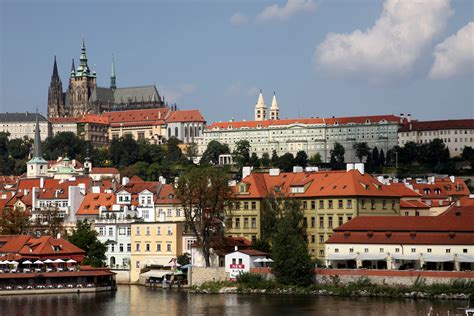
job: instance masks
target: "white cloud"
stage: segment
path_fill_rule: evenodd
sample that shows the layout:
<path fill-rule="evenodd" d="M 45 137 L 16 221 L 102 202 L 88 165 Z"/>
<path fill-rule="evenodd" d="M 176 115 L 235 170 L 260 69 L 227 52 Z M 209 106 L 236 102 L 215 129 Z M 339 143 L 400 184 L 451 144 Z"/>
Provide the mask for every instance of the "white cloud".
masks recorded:
<path fill-rule="evenodd" d="M 286 4 L 282 6 L 275 4 L 264 8 L 256 17 L 257 22 L 281 21 L 285 21 L 294 15 L 303 12 L 312 12 L 316 10 L 316 5 L 314 0 L 288 0 Z"/>
<path fill-rule="evenodd" d="M 413 72 L 415 63 L 443 30 L 449 17 L 452 13 L 448 0 L 423 0 L 419 1 L 407 0 L 386 0 L 382 13 L 373 26 L 365 31 L 356 30 L 349 34 L 341 34 L 331 33 L 327 35 L 325 40 L 317 47 L 315 54 L 316 62 L 323 68 L 334 74 L 347 76 L 362 77 L 371 83 L 376 83 L 390 79 L 404 78 Z"/>
<path fill-rule="evenodd" d="M 230 18 L 230 23 L 237 26 L 243 25 L 248 23 L 249 19 L 248 17 L 244 15 L 239 12 L 235 12 Z"/>
<path fill-rule="evenodd" d="M 433 54 L 435 58 L 434 63 L 428 76 L 433 79 L 439 79 L 451 77 L 465 73 L 474 72 L 474 22 L 470 22 L 455 34 L 445 39 L 444 41 L 437 45 Z"/>
<path fill-rule="evenodd" d="M 194 84 L 186 83 L 175 86 L 162 86 L 161 88 L 162 94 L 165 98 L 165 102 L 173 103 L 181 101 L 185 96 L 192 94 L 197 90 L 197 86 Z"/>

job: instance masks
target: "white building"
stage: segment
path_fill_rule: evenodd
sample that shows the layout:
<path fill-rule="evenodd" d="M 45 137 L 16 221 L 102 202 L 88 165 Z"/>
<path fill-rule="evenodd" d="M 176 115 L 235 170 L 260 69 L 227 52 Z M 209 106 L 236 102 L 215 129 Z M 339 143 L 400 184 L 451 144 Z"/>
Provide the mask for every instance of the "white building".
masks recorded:
<path fill-rule="evenodd" d="M 345 224 L 335 229 L 333 234 L 326 243 L 326 264 L 334 268 L 400 269 L 398 270 L 413 269 L 438 270 L 472 270 L 474 266 L 474 233 L 472 229 L 473 217 L 473 207 L 455 207 L 450 208 L 445 214 L 437 216 L 421 217 L 356 217 Z"/>
<path fill-rule="evenodd" d="M 97 232 L 99 241 L 106 244 L 107 249 L 105 254 L 107 258 L 107 266 L 114 269 L 129 269 L 131 260 L 131 225 L 135 220 L 126 218 L 122 216 L 114 218 L 108 218 L 102 217 L 95 221 L 94 228 Z"/>
<path fill-rule="evenodd" d="M 71 117 L 61 117 L 55 118 L 51 117 L 50 116 L 49 121 L 51 125 L 51 129 L 52 135 L 55 135 L 62 132 L 71 132 L 75 134 L 76 136 L 78 133 L 78 129 L 77 125 L 78 125 L 79 118 Z"/>
<path fill-rule="evenodd" d="M 328 162 L 330 158 L 330 152 L 334 147 L 336 141 L 345 147 L 345 162 L 356 162 L 355 151 L 353 147 L 355 143 L 366 142 L 371 149 L 376 146 L 386 152 L 398 144 L 397 132 L 405 119 L 392 115 L 349 117 L 280 119 L 279 108 L 275 95 L 273 96 L 272 105 L 270 109 L 270 120 L 266 116 L 266 106 L 264 102 L 262 93 L 260 93 L 255 109 L 255 121 L 239 121 L 217 122 L 208 126 L 201 137 L 195 138 L 198 145 L 198 153 L 201 157 L 208 145 L 213 140 L 228 145 L 232 153 L 238 141 L 243 140 L 248 140 L 251 146 L 251 153 L 255 152 L 260 157 L 265 153 L 271 155 L 274 150 L 281 156 L 286 153 L 292 153 L 293 155 L 302 150 L 310 157 L 318 153 L 324 162 Z"/>
<path fill-rule="evenodd" d="M 450 157 L 461 155 L 465 146 L 474 147 L 474 119 L 447 120 L 433 121 L 413 121 L 408 117 L 408 123 L 401 128 L 398 133 L 398 140 L 399 146 L 403 146 L 409 142 L 414 142 L 419 144 L 428 143 L 435 139 L 441 139 L 446 145 L 450 152 Z"/>
<path fill-rule="evenodd" d="M 251 268 L 259 267 L 262 266 L 258 264 L 254 261 L 259 260 L 266 259 L 267 253 L 262 252 L 254 249 L 240 250 L 236 249 L 234 252 L 230 253 L 225 256 L 225 270 L 229 275 L 230 279 L 235 279 L 239 274 L 251 272 L 250 271 Z"/>
<path fill-rule="evenodd" d="M 10 133 L 9 139 L 13 139 L 18 138 L 22 139 L 25 137 L 32 139 L 35 137 L 36 120 L 38 120 L 41 137 L 42 142 L 51 135 L 51 131 L 50 124 L 46 118 L 42 115 L 38 113 L 31 113 L 27 112 L 23 113 L 6 113 L 0 113 L 0 132 L 6 132 Z"/>

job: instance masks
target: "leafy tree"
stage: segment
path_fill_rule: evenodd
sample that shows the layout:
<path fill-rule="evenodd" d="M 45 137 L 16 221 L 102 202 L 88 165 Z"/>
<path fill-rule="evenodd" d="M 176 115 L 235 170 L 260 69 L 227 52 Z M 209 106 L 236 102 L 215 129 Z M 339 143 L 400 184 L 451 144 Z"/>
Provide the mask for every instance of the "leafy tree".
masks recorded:
<path fill-rule="evenodd" d="M 0 211 L 0 233 L 3 235 L 15 235 L 26 234 L 29 232 L 30 226 L 29 215 L 27 211 L 17 207 L 13 208 L 7 207 Z"/>
<path fill-rule="evenodd" d="M 355 143 L 353 147 L 355 151 L 356 156 L 359 160 L 359 162 L 362 162 L 365 156 L 366 158 L 370 153 L 370 149 L 367 143 L 365 142 L 361 142 L 359 143 Z"/>
<path fill-rule="evenodd" d="M 382 149 L 381 148 L 379 155 L 379 160 L 380 166 L 383 166 L 381 167 L 385 166 L 386 159 L 385 158 L 384 150 Z"/>
<path fill-rule="evenodd" d="M 273 247 L 272 252 L 273 263 L 272 270 L 278 282 L 282 284 L 305 286 L 309 284 L 311 279 L 312 264 L 303 235 L 302 227 L 303 213 L 298 202 L 284 199 L 284 203 L 280 207 L 284 210 L 283 215 L 279 220 L 277 224 L 276 231 L 272 238 L 272 243 Z"/>
<path fill-rule="evenodd" d="M 304 168 L 308 165 L 308 157 L 305 151 L 298 151 L 295 157 L 295 161 L 294 161 L 297 166 L 300 166 Z"/>
<path fill-rule="evenodd" d="M 85 157 L 87 151 L 91 149 L 91 147 L 89 143 L 81 139 L 76 135 L 72 132 L 60 132 L 53 136 L 48 138 L 43 142 L 42 147 L 43 151 L 43 155 L 45 159 L 54 160 L 59 157 L 63 157 L 67 155 L 70 159 L 80 159 Z"/>
<path fill-rule="evenodd" d="M 99 267 L 103 266 L 106 259 L 105 253 L 106 251 L 106 245 L 100 242 L 97 237 L 97 232 L 93 230 L 90 223 L 86 220 L 80 221 L 80 220 L 76 222 L 76 227 L 73 231 L 72 235 L 68 237 L 68 240 L 75 245 L 86 252 L 86 255 L 83 263 L 86 265 L 91 265 L 95 267 Z"/>
<path fill-rule="evenodd" d="M 429 142 L 427 148 L 427 152 L 425 152 L 423 156 L 427 157 L 427 162 L 428 164 L 435 165 L 439 163 L 446 163 L 449 159 L 449 150 L 441 139 L 437 138 Z"/>
<path fill-rule="evenodd" d="M 275 167 L 276 166 L 277 166 L 279 159 L 279 157 L 276 151 L 277 150 L 273 150 L 272 152 L 271 161 L 271 165 Z"/>
<path fill-rule="evenodd" d="M 250 164 L 250 147 L 251 149 L 250 143 L 246 140 L 241 140 L 236 143 L 236 147 L 233 153 L 233 157 L 234 161 L 240 168 L 242 167 Z"/>
<path fill-rule="evenodd" d="M 461 155 L 462 159 L 472 161 L 474 161 L 474 148 L 473 148 L 469 146 L 465 146 Z"/>
<path fill-rule="evenodd" d="M 184 157 L 179 145 L 181 142 L 175 137 L 170 137 L 167 142 L 166 147 L 167 145 L 167 150 L 166 159 L 168 163 L 179 163 L 183 162 Z"/>
<path fill-rule="evenodd" d="M 186 225 L 197 239 L 197 243 L 201 249 L 206 263 L 206 267 L 210 267 L 210 247 L 211 239 L 215 237 L 219 239 L 223 239 L 224 216 L 224 212 L 231 194 L 230 188 L 228 184 L 229 177 L 222 169 L 208 166 L 204 167 L 192 167 L 185 171 L 183 175 L 179 178 L 176 193 L 177 198 L 181 201 L 185 217 Z"/>
<path fill-rule="evenodd" d="M 266 151 L 264 154 L 263 152 L 261 159 L 260 158 L 260 163 L 262 166 L 263 167 L 269 167 L 270 165 L 270 158 L 268 153 Z"/>
<path fill-rule="evenodd" d="M 42 218 L 47 220 L 40 221 L 38 217 L 35 228 L 38 228 L 45 232 L 48 235 L 55 237 L 60 233 L 63 233 L 64 229 L 63 228 L 63 223 L 64 219 L 60 216 L 60 212 L 58 207 L 51 206 L 41 210 Z"/>
<path fill-rule="evenodd" d="M 229 148 L 226 144 L 222 144 L 217 141 L 213 140 L 213 141 L 209 142 L 205 152 L 203 154 L 200 161 L 200 164 L 211 164 L 218 165 L 219 163 L 219 156 L 223 154 L 229 154 L 230 152 Z"/>
<path fill-rule="evenodd" d="M 330 152 L 330 164 L 331 168 L 336 170 L 340 170 L 345 168 L 345 162 L 344 160 L 345 150 L 343 146 L 339 143 L 337 141 L 334 145 L 334 147 Z"/>
<path fill-rule="evenodd" d="M 278 160 L 276 166 L 282 170 L 286 172 L 288 172 L 292 171 L 293 167 L 295 164 L 295 160 L 293 154 L 289 153 L 285 153 L 285 154 L 278 158 Z"/>
<path fill-rule="evenodd" d="M 372 162 L 374 167 L 378 167 L 380 166 L 379 157 L 379 152 L 377 146 L 375 146 L 372 150 Z"/>
<path fill-rule="evenodd" d="M 26 137 L 23 139 L 11 139 L 8 143 L 8 152 L 10 156 L 14 159 L 24 159 L 28 158 L 32 145 L 32 140 L 31 140 Z"/>
<path fill-rule="evenodd" d="M 194 162 L 194 160 L 198 155 L 198 148 L 196 143 L 190 143 L 186 149 L 186 153 L 185 154 L 188 159 L 193 162 Z"/>
<path fill-rule="evenodd" d="M 266 240 L 261 239 L 257 239 L 252 242 L 252 248 L 266 253 L 271 253 L 271 248 L 272 250 L 270 243 Z"/>
<path fill-rule="evenodd" d="M 255 168 L 259 168 L 260 166 L 260 160 L 255 152 L 253 152 L 249 160 L 249 165 Z"/>
<path fill-rule="evenodd" d="M 407 165 L 417 162 L 417 152 L 418 152 L 417 148 L 417 144 L 413 142 L 408 142 L 402 147 L 401 148 L 397 146 L 395 148 L 398 152 L 398 159 L 400 163 Z"/>
<path fill-rule="evenodd" d="M 317 153 L 312 156 L 311 156 L 309 160 L 309 164 L 312 166 L 317 166 L 321 164 L 322 163 L 322 159 L 320 153 Z"/>
<path fill-rule="evenodd" d="M 191 257 L 189 253 L 185 253 L 177 257 L 177 263 L 181 265 L 182 266 L 187 265 L 191 263 Z"/>
<path fill-rule="evenodd" d="M 114 165 L 120 168 L 134 164 L 137 160 L 139 151 L 137 142 L 133 139 L 132 135 L 126 135 L 118 139 L 112 139 L 110 147 L 110 157 Z"/>

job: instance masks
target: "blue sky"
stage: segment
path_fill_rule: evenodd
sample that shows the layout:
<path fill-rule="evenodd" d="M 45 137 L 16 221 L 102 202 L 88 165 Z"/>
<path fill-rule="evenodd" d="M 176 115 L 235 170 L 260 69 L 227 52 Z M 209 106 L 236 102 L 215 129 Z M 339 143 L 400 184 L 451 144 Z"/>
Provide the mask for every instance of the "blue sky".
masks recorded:
<path fill-rule="evenodd" d="M 470 0 L 427 0 L 425 4 L 410 5 L 413 1 L 386 0 L 380 1 L 326 1 L 306 0 L 261 1 L 89 1 L 22 1 L 3 0 L 0 4 L 0 111 L 33 111 L 37 106 L 42 113 L 46 113 L 47 95 L 54 54 L 57 58 L 63 87 L 66 88 L 72 58 L 79 59 L 81 38 L 85 37 L 90 67 L 96 65 L 99 86 L 108 86 L 112 53 L 116 60 L 117 83 L 119 87 L 155 84 L 168 101 L 177 103 L 180 108 L 199 108 L 209 122 L 231 119 L 252 119 L 258 90 L 262 88 L 268 107 L 274 90 L 277 94 L 282 117 L 340 116 L 411 113 L 417 119 L 473 118 L 474 109 L 474 23 L 474 2 Z"/>

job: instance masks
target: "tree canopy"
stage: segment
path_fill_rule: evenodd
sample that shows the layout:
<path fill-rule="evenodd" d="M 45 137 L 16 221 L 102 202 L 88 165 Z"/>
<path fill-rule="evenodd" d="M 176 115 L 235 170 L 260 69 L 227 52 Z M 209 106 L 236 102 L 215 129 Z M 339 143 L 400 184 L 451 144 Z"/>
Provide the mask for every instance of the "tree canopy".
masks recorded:
<path fill-rule="evenodd" d="M 93 230 L 90 223 L 86 220 L 82 221 L 78 220 L 72 234 L 68 238 L 69 241 L 86 252 L 86 255 L 83 263 L 86 265 L 91 265 L 95 267 L 99 267 L 104 266 L 106 258 L 105 254 L 106 250 L 106 245 L 100 242 L 97 237 L 97 232 Z"/>
<path fill-rule="evenodd" d="M 330 162 L 331 168 L 336 170 L 340 170 L 345 168 L 345 159 L 344 161 L 345 150 L 343 146 L 339 143 L 337 141 L 334 145 L 334 147 L 330 152 Z"/>
<path fill-rule="evenodd" d="M 222 144 L 217 141 L 213 140 L 214 141 L 209 142 L 207 148 L 203 154 L 199 163 L 203 165 L 207 164 L 211 164 L 218 165 L 219 163 L 219 155 L 225 154 L 229 154 L 230 152 L 229 148 L 226 144 Z"/>

